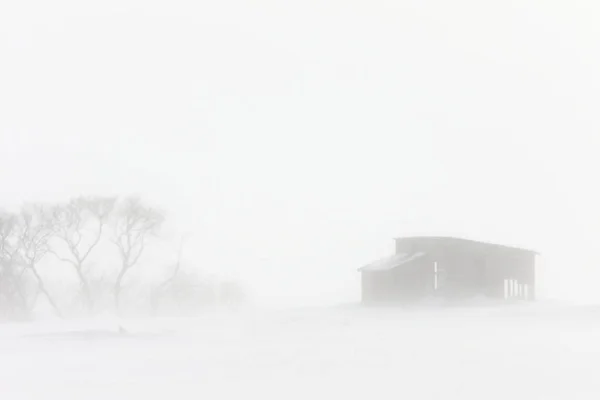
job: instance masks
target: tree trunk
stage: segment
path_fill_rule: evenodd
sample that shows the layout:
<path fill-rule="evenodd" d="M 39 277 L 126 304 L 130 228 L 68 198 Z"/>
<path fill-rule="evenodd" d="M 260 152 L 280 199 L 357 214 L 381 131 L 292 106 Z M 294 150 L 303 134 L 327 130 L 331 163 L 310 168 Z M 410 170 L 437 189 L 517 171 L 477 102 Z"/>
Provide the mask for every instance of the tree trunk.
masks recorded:
<path fill-rule="evenodd" d="M 80 280 L 83 293 L 85 306 L 88 312 L 91 312 L 93 309 L 93 300 L 89 284 L 83 273 L 81 264 L 75 268 L 78 276 Z"/>
<path fill-rule="evenodd" d="M 59 308 L 54 300 L 47 290 L 41 277 L 38 273 L 34 265 L 30 265 L 29 267 L 32 272 L 37 280 L 39 289 L 44 295 L 45 296 L 59 318 L 62 318 L 62 314 Z"/>
<path fill-rule="evenodd" d="M 120 309 L 120 298 L 122 286 L 122 282 L 125 275 L 129 268 L 129 266 L 125 264 L 122 267 L 122 268 L 117 277 L 114 288 L 115 304 L 115 308 L 118 313 Z"/>

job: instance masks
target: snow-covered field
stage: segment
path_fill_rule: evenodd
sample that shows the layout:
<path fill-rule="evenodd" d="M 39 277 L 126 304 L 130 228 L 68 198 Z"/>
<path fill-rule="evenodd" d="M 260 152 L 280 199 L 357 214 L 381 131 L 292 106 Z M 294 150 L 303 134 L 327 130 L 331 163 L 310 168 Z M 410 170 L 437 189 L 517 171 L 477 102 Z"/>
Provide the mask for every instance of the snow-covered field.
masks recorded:
<path fill-rule="evenodd" d="M 600 399 L 600 307 L 565 307 L 536 305 L 483 308 L 402 310 L 396 309 L 373 310 L 350 307 L 301 309 L 205 315 L 201 317 L 119 321 L 107 318 L 84 322 L 16 324 L 0 325 L 0 399 L 14 400 L 25 399 L 131 400 L 138 399 L 395 399 Z M 127 333 L 118 333 L 120 323 Z"/>

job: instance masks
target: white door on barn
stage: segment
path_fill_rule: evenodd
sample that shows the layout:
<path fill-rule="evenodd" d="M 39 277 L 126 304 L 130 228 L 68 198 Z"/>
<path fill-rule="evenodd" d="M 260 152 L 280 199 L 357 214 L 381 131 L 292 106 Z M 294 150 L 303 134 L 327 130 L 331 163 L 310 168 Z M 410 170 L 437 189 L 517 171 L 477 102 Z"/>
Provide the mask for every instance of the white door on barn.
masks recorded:
<path fill-rule="evenodd" d="M 441 290 L 444 286 L 446 280 L 447 274 L 445 270 L 440 265 L 440 263 L 436 262 L 434 262 L 434 271 L 433 280 L 434 278 L 433 284 L 434 292 L 437 292 Z"/>

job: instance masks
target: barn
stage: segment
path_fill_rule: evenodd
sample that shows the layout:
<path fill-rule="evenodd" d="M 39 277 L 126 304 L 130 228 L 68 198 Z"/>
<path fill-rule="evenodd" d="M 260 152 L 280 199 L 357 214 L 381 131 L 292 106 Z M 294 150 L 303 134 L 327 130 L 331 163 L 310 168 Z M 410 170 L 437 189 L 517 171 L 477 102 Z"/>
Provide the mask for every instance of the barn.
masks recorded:
<path fill-rule="evenodd" d="M 362 302 L 366 304 L 404 302 L 411 302 L 426 298 L 437 297 L 448 299 L 463 299 L 481 296 L 494 299 L 517 299 L 534 301 L 536 292 L 536 275 L 535 266 L 537 253 L 531 250 L 452 237 L 405 237 L 395 239 L 395 254 L 371 263 L 360 268 L 362 292 Z"/>

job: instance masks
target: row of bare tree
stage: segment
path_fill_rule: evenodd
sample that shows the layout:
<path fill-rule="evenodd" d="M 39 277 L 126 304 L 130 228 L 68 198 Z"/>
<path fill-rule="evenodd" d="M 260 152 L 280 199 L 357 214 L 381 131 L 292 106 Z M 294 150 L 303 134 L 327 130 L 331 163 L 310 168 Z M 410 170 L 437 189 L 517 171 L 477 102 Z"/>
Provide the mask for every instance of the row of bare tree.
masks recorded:
<path fill-rule="evenodd" d="M 4 318 L 29 317 L 41 298 L 45 300 L 59 317 L 64 314 L 48 283 L 49 263 L 62 264 L 70 269 L 78 282 L 77 297 L 87 311 L 93 310 L 97 296 L 93 287 L 92 264 L 92 256 L 102 257 L 111 252 L 111 263 L 118 264 L 111 267 L 116 272 L 111 276 L 110 293 L 116 310 L 120 310 L 124 278 L 138 265 L 148 246 L 149 240 L 158 233 L 165 220 L 165 213 L 147 205 L 138 197 L 119 199 L 111 197 L 78 197 L 64 204 L 42 205 L 25 205 L 18 213 L 0 212 L 0 312 Z M 154 303 L 159 293 L 174 280 L 180 270 L 178 264 L 173 274 L 153 291 Z"/>

